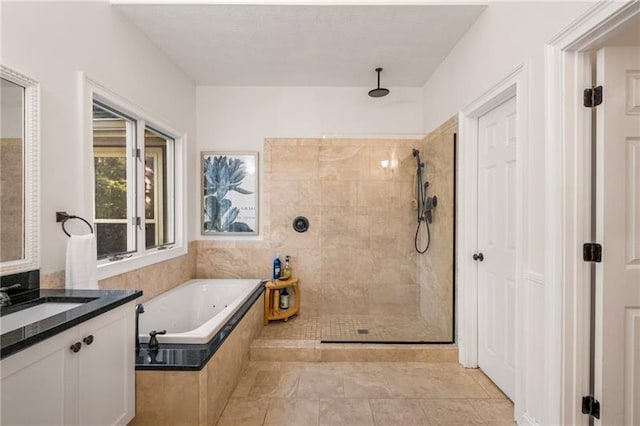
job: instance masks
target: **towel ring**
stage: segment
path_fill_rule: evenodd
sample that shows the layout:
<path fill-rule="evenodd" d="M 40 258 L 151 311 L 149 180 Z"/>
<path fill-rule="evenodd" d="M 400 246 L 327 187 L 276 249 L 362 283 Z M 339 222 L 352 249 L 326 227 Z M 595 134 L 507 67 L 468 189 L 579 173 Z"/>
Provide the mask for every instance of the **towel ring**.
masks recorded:
<path fill-rule="evenodd" d="M 81 217 L 73 215 L 69 215 L 68 213 L 64 212 L 56 212 L 56 222 L 61 222 L 62 229 L 65 234 L 69 237 L 72 235 L 66 230 L 65 225 L 66 222 L 71 219 L 77 219 L 83 221 L 89 228 L 91 235 L 94 231 L 92 225 L 88 221 Z"/>

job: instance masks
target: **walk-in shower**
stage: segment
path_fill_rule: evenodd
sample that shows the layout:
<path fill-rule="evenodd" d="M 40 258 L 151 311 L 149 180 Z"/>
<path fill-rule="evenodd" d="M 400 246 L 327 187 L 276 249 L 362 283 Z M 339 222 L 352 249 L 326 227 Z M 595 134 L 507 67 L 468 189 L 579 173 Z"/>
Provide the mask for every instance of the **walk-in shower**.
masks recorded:
<path fill-rule="evenodd" d="M 412 152 L 413 156 L 416 160 L 416 171 L 415 180 L 416 196 L 414 205 L 417 211 L 417 223 L 414 244 L 415 249 L 418 253 L 423 254 L 429 250 L 431 243 L 431 236 L 430 225 L 433 219 L 432 211 L 437 205 L 438 200 L 436 196 L 428 197 L 426 194 L 429 186 L 429 182 L 425 180 L 425 165 L 421 160 L 419 150 L 414 148 Z M 420 231 L 424 228 L 426 232 L 423 241 L 423 248 L 420 247 Z"/>
<path fill-rule="evenodd" d="M 300 280 L 300 313 L 285 323 L 270 322 L 260 335 L 263 340 L 305 340 L 317 342 L 419 343 L 452 342 L 454 325 L 453 311 L 454 207 L 454 143 L 455 121 L 450 126 L 423 137 L 329 137 L 321 139 L 268 139 L 265 143 L 265 202 L 268 207 L 264 253 L 256 249 L 218 247 L 220 255 L 211 257 L 218 271 L 233 273 L 236 264 L 251 266 L 259 255 L 271 259 L 273 254 L 290 255 L 294 276 Z M 307 217 L 310 224 L 307 232 L 300 233 L 290 225 L 297 216 Z"/>

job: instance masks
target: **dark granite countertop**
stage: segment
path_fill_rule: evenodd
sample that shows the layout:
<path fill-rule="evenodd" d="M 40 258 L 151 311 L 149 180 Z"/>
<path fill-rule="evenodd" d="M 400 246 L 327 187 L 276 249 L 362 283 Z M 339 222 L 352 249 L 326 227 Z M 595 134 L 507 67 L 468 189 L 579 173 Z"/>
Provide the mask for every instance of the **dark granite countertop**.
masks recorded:
<path fill-rule="evenodd" d="M 44 302 L 62 302 L 85 303 L 82 305 L 28 325 L 2 334 L 0 338 L 0 358 L 7 357 L 90 319 L 142 296 L 142 291 L 138 290 L 73 290 L 35 289 L 12 297 L 12 305 L 0 308 L 0 321 L 1 317 Z"/>

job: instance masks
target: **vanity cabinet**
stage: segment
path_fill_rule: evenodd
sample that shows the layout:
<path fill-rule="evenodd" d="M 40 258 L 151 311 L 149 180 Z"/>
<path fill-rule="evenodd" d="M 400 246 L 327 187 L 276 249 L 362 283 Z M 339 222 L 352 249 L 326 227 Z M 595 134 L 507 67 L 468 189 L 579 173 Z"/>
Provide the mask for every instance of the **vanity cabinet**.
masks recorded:
<path fill-rule="evenodd" d="M 89 320 L 2 360 L 1 365 L 1 404 L 0 423 L 8 425 L 102 425 L 127 424 L 135 415 L 134 303 L 130 302 Z"/>

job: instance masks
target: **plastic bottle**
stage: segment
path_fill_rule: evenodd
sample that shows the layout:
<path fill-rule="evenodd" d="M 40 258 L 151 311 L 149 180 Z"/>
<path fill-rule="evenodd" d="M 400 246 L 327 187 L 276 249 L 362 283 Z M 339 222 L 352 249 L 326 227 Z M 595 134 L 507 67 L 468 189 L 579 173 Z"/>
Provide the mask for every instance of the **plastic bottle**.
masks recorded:
<path fill-rule="evenodd" d="M 290 256 L 286 256 L 284 266 L 282 270 L 282 274 L 281 274 L 283 279 L 290 279 L 292 275 L 292 272 L 290 264 Z"/>
<path fill-rule="evenodd" d="M 281 270 L 281 261 L 280 261 L 278 253 L 276 253 L 274 257 L 273 264 L 273 279 L 276 280 L 280 278 Z"/>

